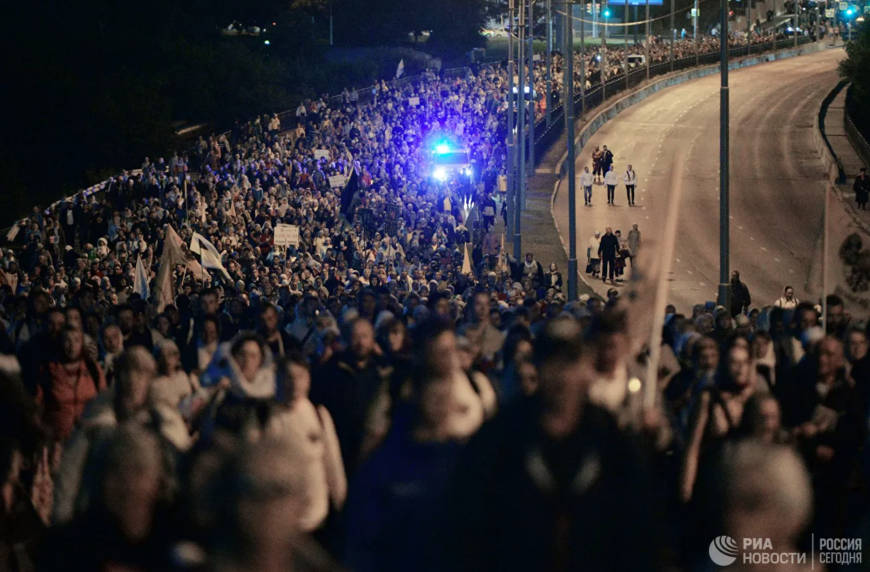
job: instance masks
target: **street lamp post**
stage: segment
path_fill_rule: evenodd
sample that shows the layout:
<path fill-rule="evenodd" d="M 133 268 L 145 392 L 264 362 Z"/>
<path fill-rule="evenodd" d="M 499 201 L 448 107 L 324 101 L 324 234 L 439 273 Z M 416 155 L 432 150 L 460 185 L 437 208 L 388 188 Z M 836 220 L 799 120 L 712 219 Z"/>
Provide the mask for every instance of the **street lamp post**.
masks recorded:
<path fill-rule="evenodd" d="M 773 45 L 772 46 L 772 50 L 775 54 L 777 50 L 776 31 L 776 0 L 773 0 L 772 20 L 771 24 L 772 38 Z"/>
<path fill-rule="evenodd" d="M 535 93 L 534 58 L 534 39 L 535 35 L 534 30 L 535 22 L 533 12 L 534 0 L 528 0 L 528 24 L 529 28 L 528 41 L 528 74 L 529 98 L 528 103 L 524 93 L 523 96 L 523 102 L 527 107 L 528 127 L 528 169 L 534 175 L 535 157 L 535 150 L 534 146 L 535 136 L 536 114 L 534 97 Z M 526 193 L 524 192 L 522 196 L 522 205 L 524 211 L 526 207 Z"/>
<path fill-rule="evenodd" d="M 645 27 L 646 31 L 646 36 L 644 54 L 645 52 L 646 74 L 646 80 L 650 80 L 650 53 L 651 33 L 650 10 L 650 5 L 649 0 L 646 0 L 646 11 L 645 15 L 646 21 Z"/>
<path fill-rule="evenodd" d="M 518 142 L 517 165 L 518 176 L 517 191 L 514 202 L 514 257 L 518 260 L 522 260 L 521 215 L 525 192 L 525 149 L 526 145 L 525 130 L 525 71 L 526 63 L 525 59 L 526 19 L 523 0 L 519 0 L 518 10 L 519 14 L 518 61 L 519 65 L 517 103 L 517 138 Z"/>
<path fill-rule="evenodd" d="M 628 36 L 629 8 L 629 4 L 628 0 L 625 0 L 624 7 L 625 16 L 623 24 L 624 33 L 623 36 L 623 49 L 624 57 L 623 66 L 625 78 L 625 87 L 627 91 L 629 86 L 629 82 L 628 78 L 629 74 L 628 65 L 628 57 L 629 49 Z"/>
<path fill-rule="evenodd" d="M 507 195 L 506 199 L 511 210 L 515 207 L 516 182 L 515 173 L 516 158 L 515 129 L 515 122 L 514 107 L 515 99 L 514 92 L 515 88 L 514 79 L 515 72 L 514 49 L 514 22 L 515 0 L 509 0 L 508 37 L 508 87 L 507 100 L 508 104 L 507 125 Z M 513 216 L 508 216 L 506 233 L 509 237 L 513 235 Z"/>
<path fill-rule="evenodd" d="M 698 31 L 699 5 L 699 0 L 694 0 L 693 19 L 693 40 L 695 51 L 696 60 L 695 65 L 698 66 L 699 62 L 699 54 Z"/>
<path fill-rule="evenodd" d="M 567 170 L 568 192 L 569 226 L 568 301 L 576 300 L 578 293 L 577 243 L 576 228 L 576 185 L 574 133 L 574 105 L 573 86 L 574 82 L 573 67 L 573 0 L 568 0 L 566 4 L 565 33 L 566 43 L 565 78 L 564 85 L 565 93 L 564 97 L 565 123 L 567 138 Z"/>
<path fill-rule="evenodd" d="M 800 5 L 798 1 L 799 0 L 795 0 L 794 3 L 793 35 L 794 41 L 794 48 L 798 48 L 798 39 L 799 15 Z"/>
<path fill-rule="evenodd" d="M 599 67 L 600 71 L 602 95 L 602 103 L 606 98 L 606 91 L 607 51 L 606 43 L 607 27 L 607 20 L 608 0 L 602 0 L 601 6 L 604 19 L 601 31 L 601 40 L 600 65 Z"/>
<path fill-rule="evenodd" d="M 581 99 L 581 114 L 585 113 L 586 109 L 586 90 L 585 86 L 586 82 L 585 38 L 585 26 L 586 0 L 581 0 L 581 13 L 583 16 L 580 21 L 581 47 L 580 69 L 581 83 L 580 89 Z M 573 58 L 573 37 L 568 51 L 569 57 Z M 573 18 L 573 4 L 571 4 L 571 13 Z"/>
<path fill-rule="evenodd" d="M 670 62 L 670 71 L 673 72 L 674 70 L 674 64 L 675 52 L 674 50 L 676 33 L 675 26 L 675 0 L 671 0 L 670 23 L 671 34 L 670 43 L 670 52 L 669 56 Z"/>
<path fill-rule="evenodd" d="M 552 0 L 546 0 L 546 10 L 547 14 L 546 18 L 547 22 L 546 55 L 546 108 L 545 112 L 546 116 L 546 127 L 550 127 L 552 119 L 551 106 L 552 108 L 552 74 L 551 70 L 552 66 L 553 39 L 552 8 Z"/>
<path fill-rule="evenodd" d="M 720 11 L 720 66 L 721 76 L 720 99 L 720 282 L 718 290 L 718 304 L 728 309 L 730 308 L 729 231 L 729 124 L 730 119 L 729 114 L 728 53 L 728 0 L 721 0 Z"/>
<path fill-rule="evenodd" d="M 746 0 L 746 18 L 747 22 L 746 27 L 747 51 L 747 56 L 751 55 L 751 30 L 751 0 Z"/>

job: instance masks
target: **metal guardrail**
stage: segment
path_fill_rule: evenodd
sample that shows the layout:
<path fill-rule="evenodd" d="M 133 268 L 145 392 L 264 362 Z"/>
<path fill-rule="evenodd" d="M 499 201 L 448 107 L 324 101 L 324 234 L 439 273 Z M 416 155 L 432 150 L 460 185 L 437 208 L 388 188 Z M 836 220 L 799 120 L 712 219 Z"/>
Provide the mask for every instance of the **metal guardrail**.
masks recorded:
<path fill-rule="evenodd" d="M 540 163 L 553 144 L 559 139 L 564 129 L 564 111 L 561 104 L 551 111 L 551 123 L 548 128 L 545 118 L 538 120 L 535 125 L 535 157 L 536 165 Z M 672 66 L 669 60 L 650 65 L 649 76 L 651 78 L 669 73 L 684 70 L 692 67 L 712 64 L 719 61 L 721 54 L 717 51 L 674 60 Z M 646 69 L 642 68 L 629 72 L 627 83 L 624 72 L 608 81 L 604 91 L 609 96 L 637 86 L 646 79 Z M 584 113 L 602 103 L 604 94 L 599 83 L 586 91 L 585 99 L 578 94 L 574 96 L 575 117 L 579 117 Z M 729 57 L 745 57 L 751 51 L 751 55 L 758 55 L 771 52 L 772 41 L 754 43 L 749 46 L 741 46 L 729 49 Z M 794 39 L 788 38 L 776 41 L 776 50 L 794 48 Z M 805 36 L 797 38 L 799 46 L 811 43 L 811 39 Z"/>
<path fill-rule="evenodd" d="M 851 116 L 853 112 L 855 103 L 852 97 L 852 86 L 847 87 L 846 97 L 846 101 L 844 119 L 845 117 L 844 125 L 847 136 L 861 158 L 865 166 L 870 165 L 870 142 L 867 141 L 870 139 L 870 134 L 864 134 L 854 122 Z"/>

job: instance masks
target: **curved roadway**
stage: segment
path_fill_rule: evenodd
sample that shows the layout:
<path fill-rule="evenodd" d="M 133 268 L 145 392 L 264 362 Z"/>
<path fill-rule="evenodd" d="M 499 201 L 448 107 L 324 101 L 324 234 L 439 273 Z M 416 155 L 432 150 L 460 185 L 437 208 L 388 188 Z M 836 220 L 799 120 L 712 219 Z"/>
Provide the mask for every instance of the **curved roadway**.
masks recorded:
<path fill-rule="evenodd" d="M 733 70 L 730 74 L 731 142 L 731 270 L 739 270 L 743 281 L 748 285 L 754 305 L 772 304 L 781 294 L 784 284 L 792 285 L 800 299 L 811 299 L 819 294 L 807 292 L 806 284 L 822 227 L 825 174 L 812 142 L 813 120 L 824 97 L 837 82 L 836 64 L 844 55 L 840 49 Z M 619 174 L 631 163 L 638 175 L 636 206 L 628 207 L 623 183 L 617 187 L 615 206 L 607 206 L 604 186 L 594 186 L 592 207 L 583 206 L 581 186 L 577 186 L 578 218 L 577 226 L 579 267 L 584 269 L 587 243 L 595 231 L 610 226 L 626 235 L 633 223 L 637 223 L 644 239 L 653 239 L 662 228 L 667 208 L 668 174 L 678 139 L 688 143 L 670 300 L 682 312 L 690 312 L 693 304 L 716 299 L 719 269 L 719 74 L 715 74 L 665 89 L 620 114 L 597 132 L 578 156 L 577 175 L 590 163 L 595 145 L 607 145 L 614 153 L 614 168 Z M 553 207 L 560 232 L 567 238 L 567 187 L 562 184 Z M 608 287 L 586 275 L 587 281 L 602 295 Z"/>

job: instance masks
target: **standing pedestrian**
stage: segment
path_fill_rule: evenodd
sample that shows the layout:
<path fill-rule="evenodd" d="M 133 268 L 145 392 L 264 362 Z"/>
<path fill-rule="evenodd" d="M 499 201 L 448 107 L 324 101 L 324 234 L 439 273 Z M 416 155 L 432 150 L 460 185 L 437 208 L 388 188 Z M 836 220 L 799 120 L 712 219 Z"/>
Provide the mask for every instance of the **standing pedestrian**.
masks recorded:
<path fill-rule="evenodd" d="M 611 227 L 607 227 L 604 235 L 601 239 L 599 247 L 599 256 L 602 264 L 601 273 L 602 281 L 605 282 L 609 279 L 614 284 L 615 261 L 619 251 L 619 243 L 617 237 L 614 235 Z"/>
<path fill-rule="evenodd" d="M 603 175 L 602 170 L 602 160 L 603 154 L 599 147 L 600 146 L 596 146 L 592 154 L 594 182 L 598 182 L 598 178 Z"/>
<path fill-rule="evenodd" d="M 867 174 L 866 168 L 861 168 L 860 173 L 856 178 L 853 187 L 856 197 L 855 199 L 859 209 L 866 210 L 867 203 L 870 198 L 870 178 Z"/>
<path fill-rule="evenodd" d="M 587 251 L 587 258 L 588 262 L 587 267 L 587 273 L 591 273 L 593 277 L 597 277 L 600 260 L 599 254 L 601 239 L 601 233 L 597 230 L 589 240 Z"/>
<path fill-rule="evenodd" d="M 783 296 L 774 303 L 774 307 L 785 309 L 795 309 L 800 302 L 794 295 L 794 289 L 790 286 L 785 286 Z"/>
<path fill-rule="evenodd" d="M 614 170 L 612 164 L 608 169 L 605 174 L 604 181 L 606 186 L 607 192 L 607 205 L 614 205 L 615 192 L 615 188 L 618 182 L 617 175 Z"/>
<path fill-rule="evenodd" d="M 610 170 L 610 169 L 613 164 L 614 158 L 613 154 L 605 144 L 602 151 L 601 166 L 603 172 L 605 173 Z"/>
<path fill-rule="evenodd" d="M 619 246 L 617 261 L 617 280 L 621 281 L 624 275 L 624 271 L 627 261 L 631 258 L 627 236 L 623 236 L 620 230 L 615 231 Z"/>
<path fill-rule="evenodd" d="M 484 225 L 484 229 L 487 230 L 495 224 L 496 204 L 491 194 L 487 194 L 482 206 L 482 212 Z"/>
<path fill-rule="evenodd" d="M 735 270 L 732 272 L 731 285 L 732 290 L 731 305 L 731 313 L 733 317 L 746 311 L 751 303 L 751 297 L 747 286 L 741 282 L 739 272 Z"/>
<path fill-rule="evenodd" d="M 632 268 L 636 265 L 634 261 L 637 256 L 641 241 L 641 235 L 637 224 L 632 224 L 632 230 L 628 234 L 628 244 Z"/>
<path fill-rule="evenodd" d="M 637 182 L 637 176 L 631 165 L 628 165 L 627 169 L 623 177 L 626 188 L 627 199 L 629 206 L 635 206 L 635 190 Z"/>
<path fill-rule="evenodd" d="M 589 168 L 587 165 L 584 170 L 580 177 L 580 183 L 583 188 L 584 192 L 584 196 L 585 206 L 591 206 L 592 194 L 592 187 L 595 180 L 593 174 L 589 172 Z"/>

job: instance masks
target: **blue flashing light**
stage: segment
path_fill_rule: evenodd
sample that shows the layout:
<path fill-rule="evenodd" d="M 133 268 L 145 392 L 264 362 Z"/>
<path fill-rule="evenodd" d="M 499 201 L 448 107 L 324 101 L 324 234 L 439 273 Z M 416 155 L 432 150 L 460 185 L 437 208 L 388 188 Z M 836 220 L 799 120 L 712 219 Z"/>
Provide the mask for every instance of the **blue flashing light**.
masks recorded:
<path fill-rule="evenodd" d="M 854 9 L 853 8 L 849 8 L 846 12 L 846 14 L 850 16 L 853 15 L 854 11 Z"/>
<path fill-rule="evenodd" d="M 606 17 L 610 17 L 611 13 L 609 9 L 608 9 L 604 11 L 604 16 Z"/>
<path fill-rule="evenodd" d="M 438 154 L 446 154 L 450 152 L 450 147 L 448 144 L 444 143 L 440 143 L 435 146 L 435 152 Z"/>
<path fill-rule="evenodd" d="M 445 168 L 441 167 L 436 167 L 433 172 L 433 176 L 436 180 L 441 181 L 445 181 L 447 178 L 447 173 Z"/>

